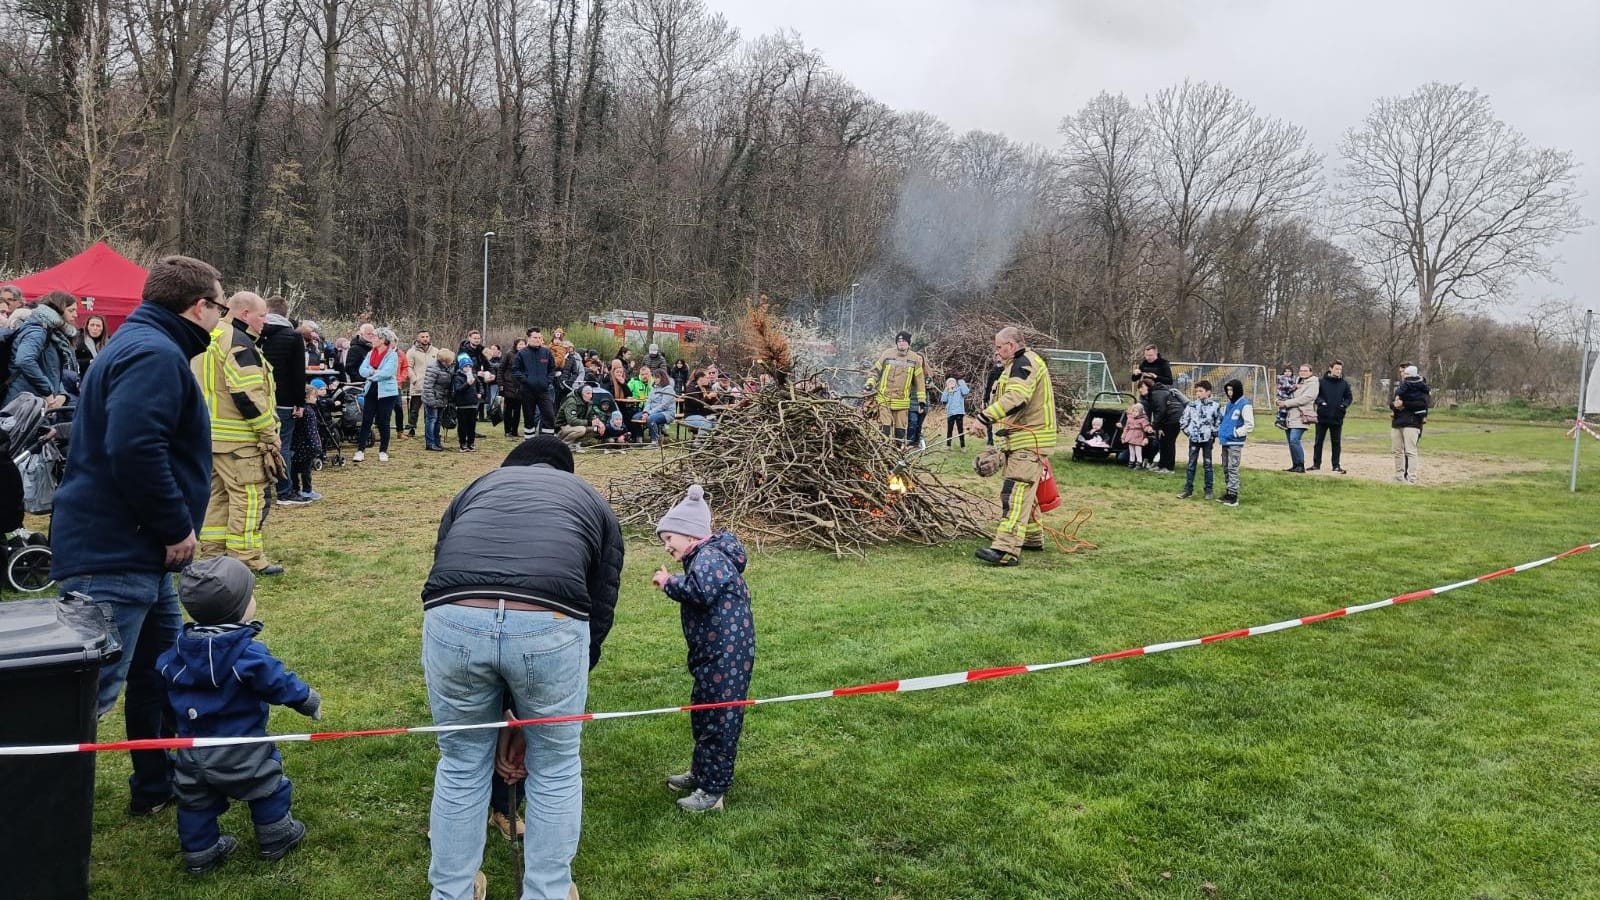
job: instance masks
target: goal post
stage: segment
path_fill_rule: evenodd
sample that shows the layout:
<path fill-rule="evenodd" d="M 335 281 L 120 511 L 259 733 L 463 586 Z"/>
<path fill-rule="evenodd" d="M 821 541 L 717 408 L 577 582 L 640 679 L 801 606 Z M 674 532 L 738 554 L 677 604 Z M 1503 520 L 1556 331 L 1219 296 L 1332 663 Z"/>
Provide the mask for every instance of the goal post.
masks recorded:
<path fill-rule="evenodd" d="M 1270 405 L 1276 401 L 1275 381 L 1270 370 L 1266 366 L 1225 362 L 1171 362 L 1174 379 L 1174 385 L 1187 396 L 1192 396 L 1193 385 L 1202 380 L 1210 382 L 1214 394 L 1220 398 L 1228 381 L 1237 379 L 1243 384 L 1246 395 L 1258 409 Z"/>

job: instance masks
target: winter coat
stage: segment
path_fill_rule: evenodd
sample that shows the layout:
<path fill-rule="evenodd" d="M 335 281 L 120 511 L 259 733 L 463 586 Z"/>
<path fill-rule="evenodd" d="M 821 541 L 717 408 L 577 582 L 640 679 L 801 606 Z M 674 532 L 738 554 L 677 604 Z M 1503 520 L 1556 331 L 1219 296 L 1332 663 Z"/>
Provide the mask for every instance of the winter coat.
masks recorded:
<path fill-rule="evenodd" d="M 276 407 L 304 407 L 307 380 L 305 372 L 305 342 L 288 318 L 278 314 L 270 314 L 262 329 L 258 347 L 272 369 L 275 387 L 274 403 Z"/>
<path fill-rule="evenodd" d="M 463 339 L 458 348 L 456 355 L 466 354 L 473 359 L 475 373 L 482 373 L 488 371 L 488 361 L 485 353 L 485 349 L 483 345 L 473 346 L 468 339 Z"/>
<path fill-rule="evenodd" d="M 212 453 L 210 421 L 200 385 L 190 370 L 190 358 L 205 351 L 211 336 L 193 322 L 155 304 L 144 302 L 131 314 L 84 379 L 64 476 L 55 497 L 51 531 L 52 575 L 57 580 L 75 575 L 157 573 L 165 570 L 165 546 L 175 544 L 202 527 L 211 489 Z"/>
<path fill-rule="evenodd" d="M 667 370 L 670 366 L 670 362 L 664 354 L 658 352 L 653 354 L 647 354 L 642 361 L 642 365 L 650 368 L 652 373 Z"/>
<path fill-rule="evenodd" d="M 103 347 L 106 338 L 103 337 L 100 345 L 95 345 L 93 341 L 80 329 L 78 334 L 72 343 L 74 354 L 76 359 L 77 369 L 80 374 L 85 373 Z"/>
<path fill-rule="evenodd" d="M 1168 434 L 1174 434 L 1179 430 L 1186 404 L 1182 395 L 1175 389 L 1158 381 L 1149 391 L 1144 401 L 1153 425 L 1159 430 Z"/>
<path fill-rule="evenodd" d="M 947 417 L 952 417 L 965 414 L 965 398 L 970 394 L 970 388 L 964 380 L 957 382 L 956 388 L 942 392 L 942 400 Z"/>
<path fill-rule="evenodd" d="M 426 382 L 426 374 L 428 367 L 436 361 L 436 352 L 432 347 L 424 348 L 414 342 L 412 346 L 405 351 L 405 357 L 409 367 L 409 380 L 402 386 L 406 388 L 409 396 L 423 396 Z"/>
<path fill-rule="evenodd" d="M 177 643 L 158 658 L 156 667 L 167 684 L 168 701 L 176 714 L 179 737 L 217 737 L 258 736 L 266 734 L 270 705 L 299 706 L 311 698 L 312 689 L 279 661 L 264 644 L 255 639 L 263 627 L 258 621 L 245 624 L 209 625 L 186 623 Z"/>
<path fill-rule="evenodd" d="M 1318 393 L 1316 402 L 1317 422 L 1324 424 L 1342 424 L 1348 407 L 1353 403 L 1353 395 L 1349 382 L 1344 377 L 1325 374 L 1318 381 Z"/>
<path fill-rule="evenodd" d="M 41 304 L 35 307 L 33 312 L 18 328 L 12 340 L 10 367 L 11 381 L 5 395 L 5 402 L 9 403 L 24 392 L 43 398 L 63 393 L 62 371 L 70 363 L 77 364 L 68 339 L 76 333 L 53 308 Z"/>
<path fill-rule="evenodd" d="M 681 360 L 671 368 L 670 374 L 676 389 L 680 394 L 684 392 L 688 384 L 688 379 L 691 373 L 686 364 Z"/>
<path fill-rule="evenodd" d="M 1403 379 L 1396 390 L 1396 395 L 1402 402 L 1402 408 L 1397 410 L 1391 406 L 1391 427 L 1396 428 L 1423 428 L 1431 405 L 1430 388 L 1421 377 Z"/>
<path fill-rule="evenodd" d="M 517 356 L 520 351 L 502 355 L 495 365 L 496 383 L 499 387 L 501 396 L 509 401 L 520 401 L 522 396 L 522 385 L 515 376 L 514 371 Z"/>
<path fill-rule="evenodd" d="M 348 381 L 356 381 L 361 379 L 360 368 L 374 347 L 359 334 L 351 339 L 348 349 L 338 366 Z"/>
<path fill-rule="evenodd" d="M 466 369 L 458 367 L 452 372 L 451 385 L 451 396 L 453 405 L 459 408 L 474 408 L 479 405 L 481 398 L 480 385 L 475 373 L 470 377 Z"/>
<path fill-rule="evenodd" d="M 1165 358 L 1158 355 L 1157 359 L 1153 362 L 1146 361 L 1141 358 L 1138 364 L 1138 371 L 1142 374 L 1150 374 L 1154 376 L 1158 384 L 1170 386 L 1175 383 L 1170 364 Z"/>
<path fill-rule="evenodd" d="M 1243 446 L 1246 442 L 1247 437 L 1254 427 L 1253 407 L 1248 397 L 1243 397 L 1230 402 L 1224 409 L 1218 439 L 1223 446 Z"/>
<path fill-rule="evenodd" d="M 557 374 L 557 389 L 569 391 L 584 380 L 584 368 L 578 354 L 574 351 L 567 353 L 559 367 Z"/>
<path fill-rule="evenodd" d="M 569 394 L 559 409 L 557 415 L 557 427 L 588 427 L 592 424 L 592 420 L 600 415 L 595 411 L 592 403 L 585 402 L 582 398 L 581 391 L 574 391 Z"/>
<path fill-rule="evenodd" d="M 924 357 L 912 350 L 901 351 L 897 348 L 889 348 L 883 352 L 874 364 L 872 382 L 879 407 L 895 410 L 909 409 L 916 402 L 924 402 L 926 397 Z M 1019 351 L 1018 359 L 1024 354 Z"/>
<path fill-rule="evenodd" d="M 361 360 L 358 373 L 367 381 L 366 395 L 374 396 L 381 398 L 398 396 L 399 392 L 397 377 L 399 352 L 390 347 L 376 366 L 371 365 L 370 354 Z"/>
<path fill-rule="evenodd" d="M 555 358 L 548 347 L 535 347 L 529 346 L 518 352 L 513 367 L 513 377 L 519 381 L 525 390 L 535 393 L 547 392 L 553 387 L 556 371 Z"/>
<path fill-rule="evenodd" d="M 445 366 L 435 358 L 424 371 L 423 402 L 425 407 L 439 409 L 453 405 L 453 378 L 456 370 L 454 366 Z"/>
<path fill-rule="evenodd" d="M 676 392 L 670 381 L 664 386 L 657 386 L 651 389 L 643 410 L 648 415 L 658 413 L 664 413 L 670 419 L 675 417 L 677 413 L 677 397 Z"/>
<path fill-rule="evenodd" d="M 1286 428 L 1291 429 L 1303 429 L 1312 428 L 1316 422 L 1316 402 L 1318 394 L 1318 379 L 1309 376 L 1300 381 L 1293 396 L 1281 404 L 1287 411 Z"/>
<path fill-rule="evenodd" d="M 542 465 L 501 467 L 475 480 L 454 498 L 441 520 L 433 565 L 422 593 L 424 609 L 467 598 L 502 599 L 536 603 L 590 623 L 590 668 L 600 659 L 601 646 L 612 625 L 624 558 L 624 544 L 617 517 L 606 500 L 581 477 Z"/>
<path fill-rule="evenodd" d="M 752 620 L 750 591 L 743 576 L 748 560 L 745 550 L 733 534 L 722 530 L 693 548 L 683 561 L 684 574 L 670 577 L 663 587 L 665 595 L 680 604 L 681 623 L 688 643 L 688 664 L 691 671 L 710 665 L 719 656 L 749 655 L 753 650 L 755 637 Z M 716 640 L 696 641 L 693 635 L 720 635 Z"/>
<path fill-rule="evenodd" d="M 1137 446 L 1142 447 L 1147 445 L 1152 427 L 1142 404 L 1135 403 L 1126 412 L 1121 427 L 1121 435 L 1123 443 L 1130 446 Z"/>
<path fill-rule="evenodd" d="M 1191 400 L 1182 414 L 1179 426 L 1192 444 L 1202 444 L 1209 443 L 1215 439 L 1221 423 L 1221 410 L 1215 399 L 1208 398 Z"/>

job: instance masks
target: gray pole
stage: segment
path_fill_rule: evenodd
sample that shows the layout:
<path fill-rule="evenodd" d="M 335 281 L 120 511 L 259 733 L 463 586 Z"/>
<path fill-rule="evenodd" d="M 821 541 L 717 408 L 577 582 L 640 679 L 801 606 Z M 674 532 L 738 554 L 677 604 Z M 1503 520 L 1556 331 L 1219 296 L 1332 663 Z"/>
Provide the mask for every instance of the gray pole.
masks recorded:
<path fill-rule="evenodd" d="M 487 320 L 488 300 L 489 262 L 490 243 L 488 239 L 496 235 L 494 231 L 486 231 L 483 235 L 484 244 L 483 255 L 483 278 L 481 331 L 485 342 L 488 342 Z"/>
<path fill-rule="evenodd" d="M 1580 364 L 1579 392 L 1576 421 L 1569 491 L 1576 493 L 1578 468 L 1581 442 L 1584 435 L 1585 411 L 1588 389 L 1587 381 L 1589 376 L 1593 319 L 1594 315 L 1593 309 L 1586 312 L 1585 336 Z"/>

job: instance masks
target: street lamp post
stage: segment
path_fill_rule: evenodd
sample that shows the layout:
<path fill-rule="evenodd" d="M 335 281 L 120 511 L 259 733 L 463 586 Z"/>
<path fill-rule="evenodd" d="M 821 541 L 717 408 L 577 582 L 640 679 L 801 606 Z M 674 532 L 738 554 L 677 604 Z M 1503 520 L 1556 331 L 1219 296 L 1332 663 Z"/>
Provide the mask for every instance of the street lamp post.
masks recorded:
<path fill-rule="evenodd" d="M 483 235 L 483 278 L 481 331 L 486 341 L 488 334 L 487 322 L 488 300 L 489 262 L 490 238 L 496 235 L 494 231 L 486 231 Z"/>

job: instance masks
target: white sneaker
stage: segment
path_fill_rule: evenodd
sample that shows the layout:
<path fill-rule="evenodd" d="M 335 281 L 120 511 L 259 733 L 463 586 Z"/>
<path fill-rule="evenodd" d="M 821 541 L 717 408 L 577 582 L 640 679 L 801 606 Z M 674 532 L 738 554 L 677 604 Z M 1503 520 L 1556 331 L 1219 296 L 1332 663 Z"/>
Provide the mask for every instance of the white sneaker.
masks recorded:
<path fill-rule="evenodd" d="M 379 456 L 379 462 L 385 462 L 389 461 L 389 456 L 387 452 L 380 451 Z"/>
<path fill-rule="evenodd" d="M 364 451 L 358 450 L 351 459 L 356 462 L 361 462 L 365 460 Z"/>

